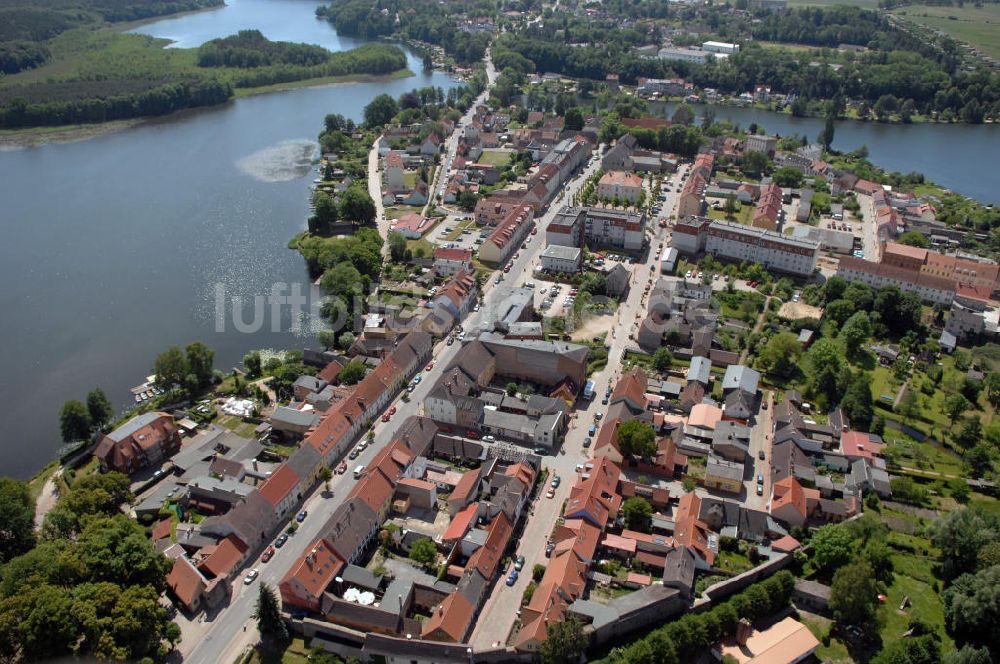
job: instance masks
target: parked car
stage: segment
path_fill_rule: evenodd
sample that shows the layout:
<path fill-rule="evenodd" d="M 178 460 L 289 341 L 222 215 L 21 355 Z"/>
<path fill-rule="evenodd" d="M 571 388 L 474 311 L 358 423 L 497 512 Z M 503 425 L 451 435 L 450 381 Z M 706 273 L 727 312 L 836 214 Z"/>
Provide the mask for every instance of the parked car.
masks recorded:
<path fill-rule="evenodd" d="M 247 574 L 244 579 L 244 585 L 250 585 L 259 575 L 259 570 L 256 568 L 250 570 Z"/>
<path fill-rule="evenodd" d="M 590 436 L 594 436 L 596 432 L 596 428 L 595 425 L 591 424 L 588 429 L 588 433 Z"/>
<path fill-rule="evenodd" d="M 304 521 L 307 517 L 308 513 L 306 510 L 304 510 L 299 513 L 298 513 L 296 517 L 296 521 L 300 523 Z"/>
<path fill-rule="evenodd" d="M 508 576 L 506 582 L 507 586 L 513 586 L 517 580 L 519 575 L 517 570 L 513 570 Z"/>
<path fill-rule="evenodd" d="M 523 555 L 519 555 L 516 559 L 514 567 L 515 571 L 520 571 L 523 569 L 525 562 L 525 558 Z"/>
<path fill-rule="evenodd" d="M 585 449 L 590 447 L 592 443 L 592 439 L 591 437 L 587 437 L 584 441 L 583 446 Z"/>
<path fill-rule="evenodd" d="M 757 480 L 758 485 L 763 485 L 764 481 L 763 475 L 758 473 Z"/>
<path fill-rule="evenodd" d="M 272 558 L 276 551 L 274 545 L 268 546 L 260 559 L 264 562 L 268 562 Z"/>
<path fill-rule="evenodd" d="M 765 452 L 764 450 L 760 450 L 758 456 L 760 460 L 765 460 Z"/>
<path fill-rule="evenodd" d="M 763 485 L 759 483 L 756 487 L 756 495 L 761 496 L 763 495 Z"/>
<path fill-rule="evenodd" d="M 286 533 L 282 533 L 275 541 L 274 547 L 280 548 L 287 542 L 288 536 Z"/>
<path fill-rule="evenodd" d="M 335 472 L 338 474 L 342 474 L 346 472 L 347 468 L 347 465 L 345 461 L 342 461 L 336 468 Z"/>
<path fill-rule="evenodd" d="M 554 491 L 551 489 L 549 489 L 546 493 L 546 497 L 550 499 L 554 498 Z"/>
<path fill-rule="evenodd" d="M 552 488 L 556 488 L 560 485 L 561 481 L 561 478 L 557 475 L 552 479 L 551 484 Z"/>

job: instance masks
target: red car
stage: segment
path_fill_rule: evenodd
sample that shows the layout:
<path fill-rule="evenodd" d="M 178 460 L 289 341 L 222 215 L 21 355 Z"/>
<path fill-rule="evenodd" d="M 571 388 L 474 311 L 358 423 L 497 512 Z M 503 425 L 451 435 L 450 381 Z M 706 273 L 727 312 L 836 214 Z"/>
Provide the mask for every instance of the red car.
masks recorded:
<path fill-rule="evenodd" d="M 505 273 L 509 273 L 510 269 L 510 266 L 508 265 L 503 268 L 503 272 Z"/>
<path fill-rule="evenodd" d="M 391 415 L 388 411 L 382 416 L 381 421 L 384 422 L 388 422 L 390 419 Z"/>
<path fill-rule="evenodd" d="M 335 472 L 338 474 L 342 474 L 346 472 L 347 468 L 347 466 L 346 461 L 343 461 L 336 467 Z"/>
<path fill-rule="evenodd" d="M 433 369 L 434 363 L 435 362 L 430 362 L 426 367 L 425 371 L 430 371 Z"/>
<path fill-rule="evenodd" d="M 397 407 L 394 405 L 389 409 L 388 413 L 390 416 L 394 415 L 397 411 Z"/>
<path fill-rule="evenodd" d="M 466 434 L 468 438 L 477 439 L 479 438 L 479 433 L 473 430 L 467 430 Z"/>
<path fill-rule="evenodd" d="M 579 292 L 578 289 L 574 288 L 570 290 L 570 295 L 574 296 L 578 295 Z"/>
<path fill-rule="evenodd" d="M 275 549 L 273 545 L 268 547 L 262 555 L 261 560 L 264 562 L 268 562 L 272 558 L 275 553 Z"/>
<path fill-rule="evenodd" d="M 536 235 L 537 233 L 537 227 L 532 228 L 530 235 Z"/>

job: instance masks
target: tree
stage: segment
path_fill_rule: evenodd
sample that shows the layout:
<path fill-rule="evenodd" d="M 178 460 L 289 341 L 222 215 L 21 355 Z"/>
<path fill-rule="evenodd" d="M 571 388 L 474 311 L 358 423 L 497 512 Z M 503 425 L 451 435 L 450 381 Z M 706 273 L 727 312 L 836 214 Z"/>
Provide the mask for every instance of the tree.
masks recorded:
<path fill-rule="evenodd" d="M 802 186 L 804 178 L 802 171 L 795 168 L 786 166 L 779 168 L 772 173 L 772 178 L 775 183 L 782 187 L 798 188 Z"/>
<path fill-rule="evenodd" d="M 577 131 L 582 130 L 584 123 L 583 114 L 579 108 L 574 107 L 567 109 L 564 118 L 564 129 L 570 131 Z"/>
<path fill-rule="evenodd" d="M 337 221 L 339 214 L 338 206 L 334 198 L 321 191 L 317 191 L 314 197 L 314 211 L 308 221 L 309 232 L 313 234 L 324 235 L 329 233 L 332 225 Z"/>
<path fill-rule="evenodd" d="M 907 231 L 900 235 L 897 241 L 898 243 L 921 248 L 928 248 L 930 245 L 929 240 L 922 233 L 915 231 Z"/>
<path fill-rule="evenodd" d="M 942 659 L 943 664 L 994 664 L 988 648 L 977 648 L 967 644 L 960 649 L 947 652 Z"/>
<path fill-rule="evenodd" d="M 387 238 L 389 246 L 391 259 L 395 262 L 400 262 L 404 261 L 407 248 L 406 238 L 400 231 L 389 231 Z"/>
<path fill-rule="evenodd" d="M 949 418 L 952 423 L 956 422 L 963 413 L 970 408 L 971 405 L 967 399 L 960 394 L 953 394 L 946 399 L 943 405 L 944 412 Z"/>
<path fill-rule="evenodd" d="M 387 124 L 394 118 L 399 111 L 397 102 L 389 95 L 383 93 L 375 97 L 364 109 L 363 113 L 365 124 L 370 127 L 375 127 Z"/>
<path fill-rule="evenodd" d="M 740 160 L 740 166 L 743 171 L 749 175 L 758 177 L 767 174 L 771 166 L 771 162 L 767 155 L 762 152 L 755 150 L 751 150 L 743 154 Z"/>
<path fill-rule="evenodd" d="M 920 407 L 918 395 L 914 390 L 907 388 L 898 405 L 893 409 L 901 414 L 905 422 L 909 422 L 917 418 L 920 414 Z"/>
<path fill-rule="evenodd" d="M 157 387 L 168 390 L 183 384 L 188 371 L 187 360 L 179 347 L 173 345 L 158 355 L 154 361 L 153 370 Z"/>
<path fill-rule="evenodd" d="M 368 191 L 359 186 L 351 186 L 342 194 L 340 212 L 342 217 L 356 225 L 369 225 L 375 222 L 376 214 L 376 207 Z"/>
<path fill-rule="evenodd" d="M 798 370 L 800 357 L 802 353 L 802 347 L 796 336 L 790 332 L 781 332 L 770 339 L 760 354 L 761 362 L 767 372 L 782 378 L 789 378 Z"/>
<path fill-rule="evenodd" d="M 516 396 L 518 390 L 518 386 L 516 382 L 508 382 L 505 388 L 506 394 L 511 397 Z"/>
<path fill-rule="evenodd" d="M 532 571 L 532 578 L 536 583 L 541 581 L 544 576 L 546 568 L 543 564 L 534 564 Z"/>
<path fill-rule="evenodd" d="M 812 538 L 811 543 L 813 550 L 812 562 L 815 568 L 822 574 L 828 574 L 851 560 L 854 555 L 854 538 L 848 530 L 840 525 L 830 524 L 820 528 Z"/>
<path fill-rule="evenodd" d="M 854 428 L 863 431 L 869 431 L 874 417 L 874 405 L 871 392 L 871 383 L 869 375 L 863 372 L 853 378 L 840 403 L 841 407 Z"/>
<path fill-rule="evenodd" d="M 938 634 L 926 633 L 922 635 L 904 639 L 891 643 L 870 660 L 871 664 L 938 664 L 942 661 Z"/>
<path fill-rule="evenodd" d="M 871 337 L 873 330 L 867 312 L 863 311 L 856 311 L 843 325 L 840 332 L 840 338 L 844 343 L 849 356 L 854 356 L 865 342 Z"/>
<path fill-rule="evenodd" d="M 664 371 L 670 368 L 673 360 L 673 355 L 667 347 L 660 347 L 654 352 L 653 359 L 653 365 L 657 370 Z"/>
<path fill-rule="evenodd" d="M 103 390 L 98 387 L 90 391 L 87 395 L 86 405 L 90 421 L 92 426 L 99 429 L 106 425 L 114 415 L 114 411 L 109 399 Z"/>
<path fill-rule="evenodd" d="M 651 524 L 652 508 L 648 501 L 640 496 L 634 496 L 625 500 L 622 504 L 621 510 L 627 528 L 639 532 L 649 532 Z"/>
<path fill-rule="evenodd" d="M 257 620 L 258 629 L 265 643 L 273 646 L 277 649 L 289 641 L 290 637 L 287 627 L 281 615 L 281 608 L 275 591 L 269 586 L 262 582 L 259 587 L 258 597 L 253 617 Z"/>
<path fill-rule="evenodd" d="M 188 373 L 192 374 L 196 377 L 198 386 L 203 387 L 210 384 L 213 376 L 214 362 L 214 352 L 208 346 L 201 342 L 197 341 L 190 344 L 186 347 L 186 362 L 188 369 Z"/>
<path fill-rule="evenodd" d="M 956 444 L 965 449 L 971 449 L 979 442 L 982 436 L 982 424 L 980 418 L 975 415 L 971 415 L 962 419 L 962 424 L 958 434 L 955 437 Z"/>
<path fill-rule="evenodd" d="M 89 439 L 92 429 L 92 423 L 86 406 L 78 400 L 69 400 L 64 403 L 60 412 L 60 423 L 61 435 L 64 442 L 70 442 Z"/>
<path fill-rule="evenodd" d="M 0 564 L 5 563 L 10 559 L 30 551 L 35 545 L 34 519 L 35 515 L 35 502 L 32 498 L 26 483 L 7 477 L 0 477 Z"/>
<path fill-rule="evenodd" d="M 636 420 L 630 420 L 618 425 L 616 432 L 620 450 L 623 455 L 649 459 L 655 455 L 657 448 L 655 440 L 655 431 L 649 424 Z"/>
<path fill-rule="evenodd" d="M 725 217 L 729 220 L 735 220 L 735 215 L 737 210 L 736 205 L 736 197 L 732 194 L 728 194 L 725 199 L 724 208 Z"/>
<path fill-rule="evenodd" d="M 830 402 L 838 402 L 844 386 L 842 378 L 845 361 L 841 350 L 834 341 L 828 338 L 822 338 L 811 346 L 805 356 L 809 391 L 817 395 L 822 395 Z"/>
<path fill-rule="evenodd" d="M 976 568 L 979 551 L 987 544 L 1000 540 L 1000 518 L 978 507 L 964 507 L 946 513 L 928 526 L 932 543 L 940 550 L 942 577 L 947 580 L 953 579 L 965 572 Z"/>
<path fill-rule="evenodd" d="M 255 378 L 261 376 L 261 354 L 257 351 L 253 351 L 246 354 L 243 359 L 243 364 L 248 376 L 251 378 Z"/>
<path fill-rule="evenodd" d="M 868 542 L 863 552 L 864 560 L 868 562 L 875 578 L 878 582 L 888 586 L 893 582 L 894 563 L 892 557 L 892 551 L 883 539 L 873 539 Z"/>
<path fill-rule="evenodd" d="M 562 621 L 553 621 L 547 625 L 547 639 L 542 642 L 540 649 L 541 660 L 543 664 L 577 664 L 583 655 L 588 645 L 588 637 L 584 632 L 582 622 L 573 617 Z"/>
<path fill-rule="evenodd" d="M 878 603 L 878 585 L 868 561 L 860 560 L 841 567 L 835 572 L 831 586 L 829 605 L 836 619 L 843 624 L 865 625 L 875 620 Z"/>
<path fill-rule="evenodd" d="M 479 200 L 477 195 L 469 189 L 464 188 L 459 191 L 456 197 L 456 202 L 459 207 L 466 211 L 470 211 L 474 210 Z"/>
<path fill-rule="evenodd" d="M 1000 373 L 996 372 L 991 372 L 987 374 L 984 382 L 988 400 L 995 410 L 1000 409 Z"/>
<path fill-rule="evenodd" d="M 818 142 L 822 145 L 825 151 L 829 151 L 833 142 L 835 133 L 834 117 L 828 116 L 825 121 L 824 127 L 820 132 L 817 138 Z"/>
<path fill-rule="evenodd" d="M 969 644 L 986 647 L 995 652 L 1000 652 L 1000 633 L 995 627 L 1000 624 L 1000 566 L 993 566 L 972 574 L 963 574 L 949 587 L 942 594 L 946 627 L 958 644 Z"/>
<path fill-rule="evenodd" d="M 427 538 L 420 538 L 412 546 L 409 556 L 415 562 L 426 568 L 431 568 L 436 561 L 438 556 L 437 547 L 431 539 Z"/>
<path fill-rule="evenodd" d="M 366 368 L 363 362 L 355 360 L 351 360 L 342 370 L 339 375 L 340 382 L 344 385 L 353 385 L 358 383 L 366 374 Z"/>

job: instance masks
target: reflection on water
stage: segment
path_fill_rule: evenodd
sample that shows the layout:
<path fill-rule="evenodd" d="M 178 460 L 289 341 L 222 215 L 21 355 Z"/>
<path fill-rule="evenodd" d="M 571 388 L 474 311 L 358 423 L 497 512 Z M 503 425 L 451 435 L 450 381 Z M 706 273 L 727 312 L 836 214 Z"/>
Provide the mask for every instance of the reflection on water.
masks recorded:
<path fill-rule="evenodd" d="M 269 183 L 284 182 L 305 176 L 311 168 L 312 160 L 316 157 L 318 146 L 314 141 L 304 140 L 287 140 L 257 151 L 237 161 L 236 166 L 245 174 L 261 182 Z"/>

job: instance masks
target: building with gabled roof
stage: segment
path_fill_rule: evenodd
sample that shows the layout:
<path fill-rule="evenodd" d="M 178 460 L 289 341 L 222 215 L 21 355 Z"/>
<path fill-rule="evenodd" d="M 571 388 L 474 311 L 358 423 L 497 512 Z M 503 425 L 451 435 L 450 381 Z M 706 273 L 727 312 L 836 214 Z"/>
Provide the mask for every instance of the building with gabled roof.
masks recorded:
<path fill-rule="evenodd" d="M 475 612 L 475 607 L 460 593 L 456 591 L 448 595 L 438 606 L 433 609 L 430 617 L 424 623 L 421 636 L 425 640 L 459 643 L 463 642 L 470 626 Z"/>
<path fill-rule="evenodd" d="M 323 594 L 346 565 L 337 553 L 332 545 L 321 537 L 315 541 L 312 546 L 306 549 L 292 565 L 278 584 L 283 604 L 289 605 L 313 611 L 319 611 Z"/>
<path fill-rule="evenodd" d="M 180 450 L 180 433 L 171 416 L 166 413 L 153 411 L 136 416 L 110 433 L 101 435 L 94 452 L 103 472 L 116 471 L 128 475 L 143 468 L 154 466 Z"/>
<path fill-rule="evenodd" d="M 259 489 L 260 495 L 272 506 L 276 518 L 280 521 L 294 506 L 300 497 L 297 492 L 299 487 L 300 478 L 288 464 L 284 463 L 277 468 Z"/>

